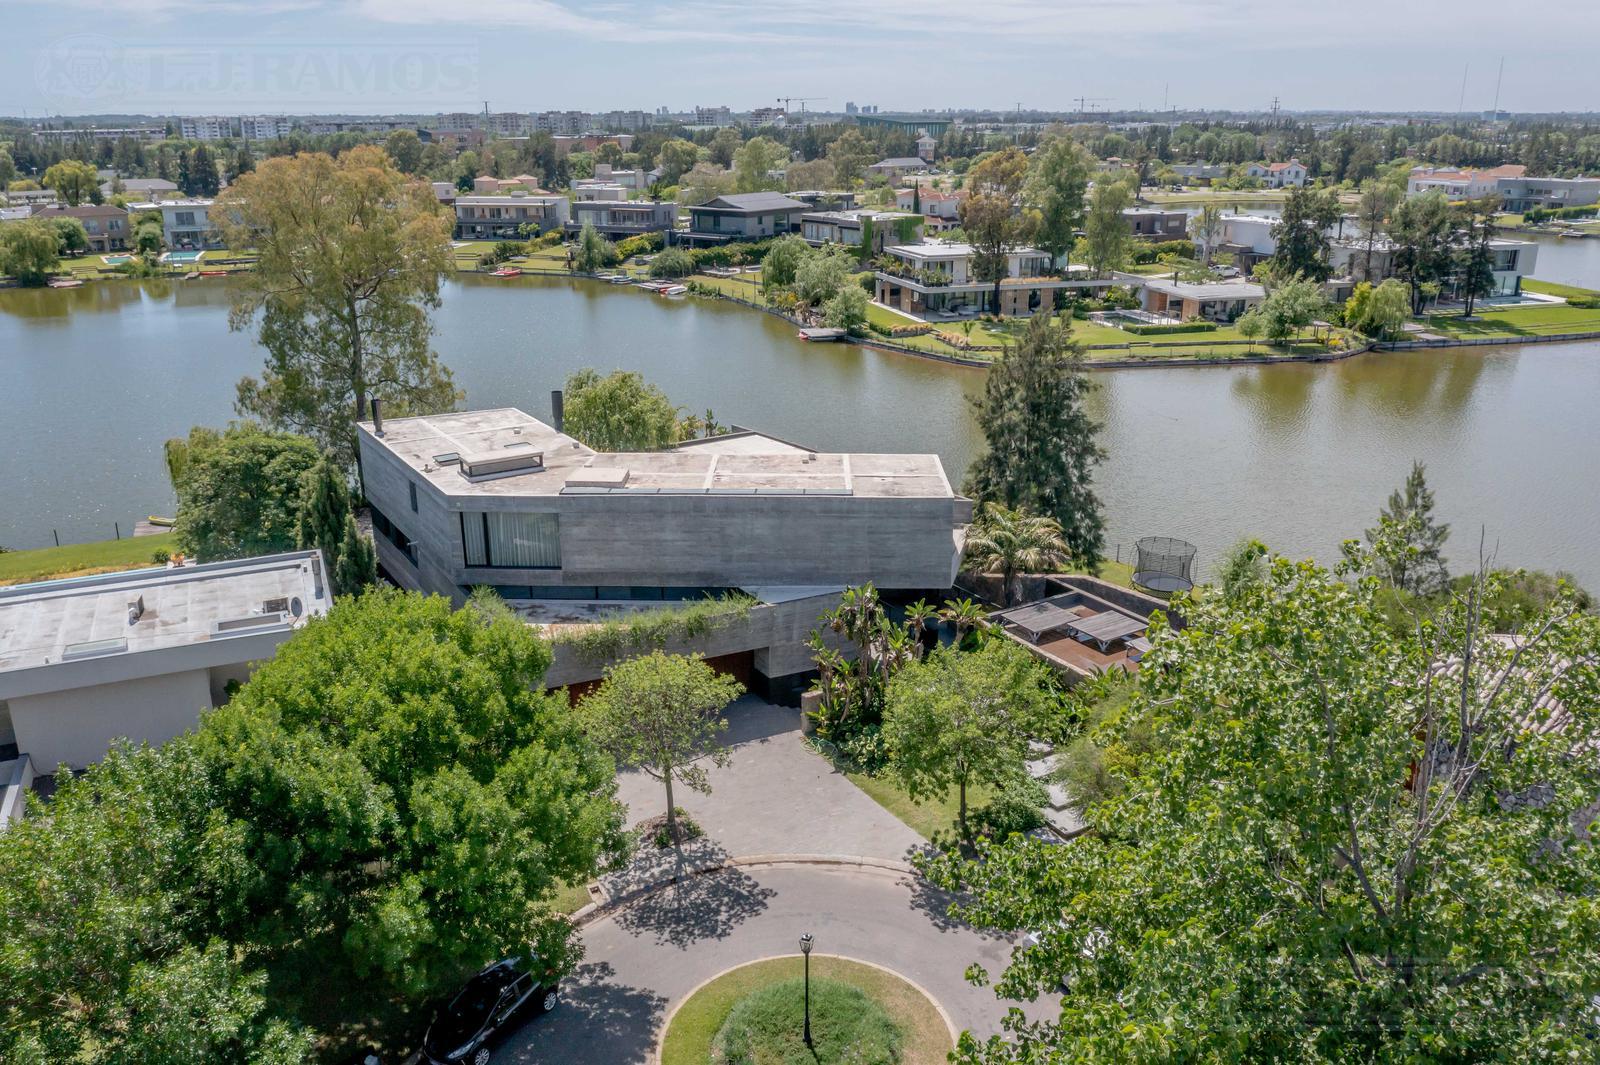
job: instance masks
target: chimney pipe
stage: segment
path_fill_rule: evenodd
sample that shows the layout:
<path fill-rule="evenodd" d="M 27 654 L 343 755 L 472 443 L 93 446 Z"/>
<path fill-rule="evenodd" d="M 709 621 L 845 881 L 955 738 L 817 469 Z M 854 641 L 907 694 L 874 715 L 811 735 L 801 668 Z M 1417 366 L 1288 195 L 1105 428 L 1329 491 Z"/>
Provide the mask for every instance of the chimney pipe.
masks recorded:
<path fill-rule="evenodd" d="M 375 435 L 381 438 L 384 434 L 381 405 L 383 401 L 379 398 L 373 397 L 370 402 Z"/>
<path fill-rule="evenodd" d="M 564 415 L 564 398 L 563 391 L 558 389 L 551 392 L 551 398 L 553 426 L 558 432 L 563 431 Z"/>

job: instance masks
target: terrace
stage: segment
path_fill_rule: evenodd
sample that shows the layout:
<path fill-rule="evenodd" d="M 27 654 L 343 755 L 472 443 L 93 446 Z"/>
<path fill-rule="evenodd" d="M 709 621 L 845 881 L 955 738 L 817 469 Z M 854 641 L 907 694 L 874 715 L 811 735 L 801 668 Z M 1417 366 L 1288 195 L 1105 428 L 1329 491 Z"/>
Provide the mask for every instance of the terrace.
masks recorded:
<path fill-rule="evenodd" d="M 1150 645 L 1144 638 L 1149 620 L 1087 592 L 1073 589 L 996 613 L 991 617 L 1007 634 L 1062 670 L 1089 677 L 1115 667 L 1133 673 Z"/>

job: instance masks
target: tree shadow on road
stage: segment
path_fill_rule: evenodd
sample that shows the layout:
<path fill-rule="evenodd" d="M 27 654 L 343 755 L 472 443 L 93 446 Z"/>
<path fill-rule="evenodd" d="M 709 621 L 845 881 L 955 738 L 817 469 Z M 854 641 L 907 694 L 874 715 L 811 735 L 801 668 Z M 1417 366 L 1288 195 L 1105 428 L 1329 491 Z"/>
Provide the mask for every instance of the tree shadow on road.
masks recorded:
<path fill-rule="evenodd" d="M 759 884 L 755 879 L 738 868 L 704 873 L 690 872 L 623 909 L 615 918 L 618 926 L 635 935 L 653 934 L 658 942 L 685 949 L 702 940 L 724 938 L 745 921 L 762 913 L 776 892 Z"/>
<path fill-rule="evenodd" d="M 562 986 L 562 1001 L 555 1012 L 524 1027 L 496 1053 L 497 1060 L 528 1063 L 562 1062 L 568 1065 L 643 1065 L 651 1059 L 668 1000 L 650 990 L 615 983 L 615 971 L 608 962 L 582 964 Z"/>
<path fill-rule="evenodd" d="M 918 874 L 908 874 L 901 881 L 910 891 L 909 907 L 925 914 L 934 928 L 941 932 L 964 930 L 972 932 L 986 939 L 1002 939 L 1007 937 L 995 930 L 973 926 L 952 916 L 949 912 L 951 905 L 962 900 L 961 894 L 944 890 Z M 911 861 L 916 855 L 929 853 L 927 848 L 919 848 L 907 852 L 906 860 Z"/>

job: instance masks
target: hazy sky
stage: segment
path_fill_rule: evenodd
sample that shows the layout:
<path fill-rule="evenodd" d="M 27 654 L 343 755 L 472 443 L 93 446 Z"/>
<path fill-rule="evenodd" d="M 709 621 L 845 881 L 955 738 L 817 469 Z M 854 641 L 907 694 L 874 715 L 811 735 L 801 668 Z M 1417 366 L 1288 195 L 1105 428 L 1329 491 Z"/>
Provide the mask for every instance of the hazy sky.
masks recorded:
<path fill-rule="evenodd" d="M 1499 0 L 880 0 L 598 0 L 0 0 L 0 113 L 30 115 L 105 112 L 201 113 L 478 110 L 486 98 L 494 111 L 772 105 L 778 96 L 816 96 L 812 108 L 841 110 L 848 99 L 894 110 L 959 107 L 1070 109 L 1076 96 L 1101 97 L 1100 108 L 1175 107 L 1257 109 L 1279 97 L 1286 109 L 1455 110 L 1465 90 L 1466 110 L 1486 110 L 1494 98 L 1497 66 L 1506 57 L 1500 106 L 1515 111 L 1600 110 L 1600 0 L 1562 0 L 1535 8 Z"/>

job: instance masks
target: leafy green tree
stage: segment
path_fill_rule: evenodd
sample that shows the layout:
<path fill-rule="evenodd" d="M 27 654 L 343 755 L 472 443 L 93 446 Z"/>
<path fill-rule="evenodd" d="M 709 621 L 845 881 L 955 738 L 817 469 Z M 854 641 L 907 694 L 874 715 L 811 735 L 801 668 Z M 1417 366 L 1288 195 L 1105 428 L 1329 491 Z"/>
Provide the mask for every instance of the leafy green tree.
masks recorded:
<path fill-rule="evenodd" d="M 857 333 L 867 324 L 869 300 L 864 290 L 857 285 L 845 284 L 824 304 L 824 320 L 827 327 L 844 329 Z"/>
<path fill-rule="evenodd" d="M 134 230 L 134 248 L 143 258 L 155 258 L 161 251 L 164 238 L 163 230 L 160 223 L 146 221 L 138 224 Z"/>
<path fill-rule="evenodd" d="M 414 130 L 402 129 L 390 133 L 383 143 L 384 150 L 399 171 L 408 174 L 418 174 L 422 163 L 423 147 L 421 140 Z"/>
<path fill-rule="evenodd" d="M 717 130 L 707 148 L 708 161 L 725 168 L 732 166 L 734 157 L 743 140 L 738 130 L 731 127 L 725 127 Z"/>
<path fill-rule="evenodd" d="M 802 263 L 810 257 L 812 250 L 809 244 L 800 236 L 791 234 L 777 239 L 769 247 L 762 261 L 762 285 L 764 290 L 769 292 L 789 287 L 794 284 L 798 270 Z"/>
<path fill-rule="evenodd" d="M 248 422 L 232 424 L 212 445 L 190 449 L 177 485 L 178 511 L 175 526 L 176 539 L 183 551 L 209 561 L 246 557 L 295 549 L 306 476 L 322 458 L 312 440 L 295 434 L 270 431 Z"/>
<path fill-rule="evenodd" d="M 82 221 L 76 217 L 62 216 L 49 219 L 48 221 L 55 233 L 60 253 L 66 255 L 74 255 L 86 251 L 89 246 L 87 231 Z"/>
<path fill-rule="evenodd" d="M 682 138 L 675 137 L 663 142 L 657 154 L 657 165 L 663 170 L 662 181 L 669 185 L 676 184 L 682 176 L 690 170 L 699 159 L 700 149 L 692 142 Z"/>
<path fill-rule="evenodd" d="M 0 226 L 0 274 L 11 276 L 24 286 L 44 285 L 59 264 L 59 240 L 57 230 L 43 219 L 28 219 Z"/>
<path fill-rule="evenodd" d="M 1403 325 L 1410 313 L 1410 300 L 1404 283 L 1392 277 L 1375 287 L 1368 282 L 1360 282 L 1346 304 L 1345 315 L 1346 324 L 1366 335 L 1378 339 L 1393 339 L 1401 335 Z"/>
<path fill-rule="evenodd" d="M 1032 316 L 1023 337 L 1004 351 L 988 374 L 982 396 L 974 399 L 974 412 L 987 445 L 968 473 L 966 490 L 974 499 L 1055 519 L 1072 560 L 1089 568 L 1098 563 L 1103 544 L 1104 528 L 1100 502 L 1092 488 L 1092 469 L 1105 455 L 1095 440 L 1098 428 L 1083 407 L 1091 386 L 1083 372 L 1081 350 L 1071 337 L 1068 326 L 1045 313 Z"/>
<path fill-rule="evenodd" d="M 882 729 L 891 769 L 914 800 L 945 795 L 954 786 L 958 795 L 958 823 L 963 838 L 971 838 L 968 816 L 968 789 L 977 782 L 996 787 L 1026 773 L 1028 742 L 1042 722 L 1047 702 L 1040 663 L 1025 649 L 1008 640 L 992 640 L 973 653 L 946 647 L 903 667 L 889 683 Z"/>
<path fill-rule="evenodd" d="M 1301 276 L 1318 281 L 1328 278 L 1329 231 L 1339 220 L 1341 207 L 1334 190 L 1319 190 L 1306 187 L 1295 187 L 1290 189 L 1279 220 L 1272 228 L 1275 250 L 1272 260 L 1279 277 Z"/>
<path fill-rule="evenodd" d="M 1214 203 L 1207 203 L 1201 207 L 1190 220 L 1189 232 L 1196 246 L 1197 259 L 1202 266 L 1209 266 L 1213 254 L 1223 235 L 1223 215 L 1220 207 Z"/>
<path fill-rule="evenodd" d="M 1011 605 L 1022 592 L 1017 580 L 1020 574 L 1046 572 L 1057 569 L 1068 562 L 1069 551 L 1061 535 L 1061 526 L 1054 518 L 1037 516 L 991 502 L 984 505 L 978 521 L 969 529 L 965 547 L 965 559 L 983 572 L 999 571 L 1002 577 L 1002 597 L 1005 605 Z"/>
<path fill-rule="evenodd" d="M 193 426 L 186 438 L 169 438 L 163 445 L 163 457 L 174 494 L 178 493 L 191 461 L 198 454 L 216 446 L 222 440 L 222 433 L 218 430 L 203 426 Z"/>
<path fill-rule="evenodd" d="M 17 176 L 17 170 L 15 162 L 10 152 L 0 147 L 0 189 L 8 189 Z"/>
<path fill-rule="evenodd" d="M 1134 238 L 1122 212 L 1133 204 L 1133 192 L 1127 180 L 1115 180 L 1102 176 L 1094 185 L 1084 223 L 1083 256 L 1095 277 L 1104 277 L 1127 265 L 1131 256 Z"/>
<path fill-rule="evenodd" d="M 345 518 L 342 536 L 338 547 L 336 564 L 333 570 L 333 583 L 335 588 L 346 594 L 354 594 L 377 583 L 378 571 L 375 549 L 371 540 L 360 533 L 354 514 L 350 513 Z"/>
<path fill-rule="evenodd" d="M 231 287 L 230 326 L 243 330 L 259 321 L 259 340 L 268 353 L 264 374 L 240 381 L 236 405 L 240 413 L 311 436 L 341 464 L 355 463 L 355 422 L 367 416 L 370 398 L 381 398 L 393 416 L 450 410 L 462 395 L 432 349 L 430 311 L 438 306 L 440 279 L 453 269 L 447 222 L 429 188 L 396 172 L 381 148 L 368 145 L 345 151 L 337 161 L 321 153 L 270 158 L 226 190 L 211 211 L 229 247 L 257 251 L 256 266 Z"/>
<path fill-rule="evenodd" d="M 880 157 L 878 151 L 858 129 L 852 127 L 846 130 L 827 147 L 826 158 L 833 164 L 837 180 L 847 188 L 861 179 L 865 168 Z"/>
<path fill-rule="evenodd" d="M 1427 487 L 1424 463 L 1415 460 L 1403 486 L 1391 493 L 1387 506 L 1380 511 L 1379 526 L 1366 531 L 1368 539 L 1375 543 L 1386 530 L 1398 540 L 1395 549 L 1380 553 L 1379 557 L 1385 568 L 1384 575 L 1395 587 L 1413 595 L 1426 596 L 1444 588 L 1450 580 L 1443 554 L 1443 546 L 1449 535 L 1449 524 L 1436 521 L 1433 512 L 1435 502 L 1433 492 Z"/>
<path fill-rule="evenodd" d="M 74 206 L 97 201 L 99 197 L 99 180 L 94 165 L 74 159 L 64 159 L 46 168 L 40 180 L 45 188 L 53 189 L 69 205 Z"/>
<path fill-rule="evenodd" d="M 703 762 L 726 766 L 729 756 L 716 739 L 728 726 L 721 714 L 744 690 L 738 682 L 714 671 L 700 655 L 669 655 L 658 651 L 625 660 L 606 668 L 602 684 L 580 702 L 579 710 L 590 736 L 623 767 L 638 768 L 665 786 L 667 838 L 678 844 L 679 838 L 673 794 L 674 782 L 706 795 L 711 789 Z"/>
<path fill-rule="evenodd" d="M 919 653 L 907 629 L 892 621 L 873 584 L 845 588 L 838 605 L 820 618 L 821 629 L 810 633 L 808 640 L 818 672 L 816 688 L 821 703 L 816 715 L 819 736 L 847 748 L 851 741 L 872 732 L 880 725 L 887 683 L 895 672 Z M 840 640 L 852 648 L 850 655 L 842 654 L 835 643 Z"/>
<path fill-rule="evenodd" d="M 771 176 L 771 172 L 783 169 L 789 158 L 789 153 L 781 144 L 769 138 L 758 136 L 744 143 L 735 153 L 733 159 L 733 168 L 735 175 L 735 188 L 737 192 L 752 192 L 782 188 L 782 179 Z"/>
<path fill-rule="evenodd" d="M 506 608 L 452 610 L 447 599 L 375 589 L 340 601 L 285 642 L 228 704 L 206 716 L 195 743 L 210 770 L 215 806 L 232 820 L 224 838 L 244 852 L 242 883 L 219 904 L 230 938 L 271 952 L 289 972 L 319 972 L 328 986 L 360 984 L 414 997 L 438 992 L 484 960 L 551 936 L 550 897 L 562 884 L 583 881 L 622 848 L 621 821 L 609 760 L 586 739 L 564 696 L 542 690 L 551 651 Z"/>
<path fill-rule="evenodd" d="M 572 260 L 573 270 L 584 273 L 595 273 L 612 265 L 621 260 L 614 245 L 599 233 L 591 222 L 586 221 L 581 229 Z"/>
<path fill-rule="evenodd" d="M 785 185 L 790 191 L 803 190 L 827 190 L 835 187 L 838 182 L 835 164 L 826 158 L 821 158 L 800 162 L 792 162 L 785 168 Z"/>
<path fill-rule="evenodd" d="M 1295 336 L 1326 312 L 1327 306 L 1319 284 L 1307 278 L 1296 277 L 1271 289 L 1257 311 L 1268 339 L 1274 342 L 1280 342 Z"/>
<path fill-rule="evenodd" d="M 1265 578 L 1235 597 L 1203 596 L 1184 602 L 1185 629 L 1167 632 L 1158 620 L 1126 721 L 1147 720 L 1159 743 L 1114 770 L 1122 793 L 1087 807 L 1090 834 L 1064 848 L 1018 840 L 930 864 L 933 882 L 967 893 L 956 913 L 985 927 L 1038 933 L 995 983 L 1002 995 L 1027 998 L 1068 985 L 1055 1018 L 1033 1023 L 1014 1013 L 1007 1038 L 963 1036 L 955 1059 L 964 1063 L 1191 1061 L 1374 1063 L 1577 1060 L 1592 1056 L 1592 999 L 1600 990 L 1600 867 L 1593 847 L 1600 765 L 1572 753 L 1599 745 L 1600 620 L 1562 596 L 1511 641 L 1484 635 L 1478 609 L 1499 579 L 1490 573 L 1411 635 L 1392 635 L 1380 619 L 1374 561 L 1354 546 L 1337 571 L 1275 558 Z"/>
<path fill-rule="evenodd" d="M 565 385 L 564 431 L 597 451 L 645 451 L 662 450 L 677 442 L 677 409 L 659 387 L 649 383 L 637 372 L 617 370 L 603 378 L 592 368 L 583 368 L 568 376 Z"/>
<path fill-rule="evenodd" d="M 1001 283 L 1008 276 L 1011 250 L 1022 243 L 1026 226 L 1024 218 L 1018 214 L 1010 198 L 996 193 L 975 193 L 962 202 L 959 209 L 962 228 L 972 246 L 971 273 L 974 281 L 991 284 L 991 311 L 998 316 L 1001 312 Z"/>
<path fill-rule="evenodd" d="M 651 278 L 674 279 L 681 278 L 693 273 L 695 269 L 695 263 L 691 254 L 686 249 L 675 247 L 664 249 L 650 264 L 650 274 Z"/>
<path fill-rule="evenodd" d="M 853 285 L 853 273 L 856 267 L 854 256 L 841 247 L 828 246 L 817 249 L 801 260 L 796 270 L 793 288 L 799 300 L 809 306 L 823 306 L 842 289 Z"/>
<path fill-rule="evenodd" d="M 236 840 L 216 820 L 211 782 L 187 739 L 155 748 L 119 748 L 81 775 L 62 772 L 49 808 L 0 832 L 0 925 L 9 930 L 0 977 L 0 1059 L 10 1062 L 152 1063 L 261 1061 L 277 1065 L 310 1060 L 307 1034 L 267 1014 L 260 973 L 247 971 L 215 937 L 215 904 L 234 890 L 242 868 Z"/>
<path fill-rule="evenodd" d="M 1250 342 L 1249 351 L 1253 352 L 1254 343 L 1265 333 L 1265 324 L 1258 309 L 1252 309 L 1239 317 L 1235 325 L 1241 335 Z"/>
<path fill-rule="evenodd" d="M 235 149 L 227 164 L 226 175 L 229 182 L 235 181 L 242 175 L 253 171 L 255 167 L 254 158 L 248 144 L 241 143 Z"/>

